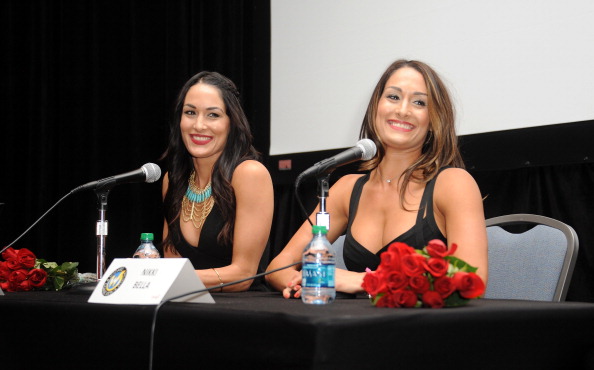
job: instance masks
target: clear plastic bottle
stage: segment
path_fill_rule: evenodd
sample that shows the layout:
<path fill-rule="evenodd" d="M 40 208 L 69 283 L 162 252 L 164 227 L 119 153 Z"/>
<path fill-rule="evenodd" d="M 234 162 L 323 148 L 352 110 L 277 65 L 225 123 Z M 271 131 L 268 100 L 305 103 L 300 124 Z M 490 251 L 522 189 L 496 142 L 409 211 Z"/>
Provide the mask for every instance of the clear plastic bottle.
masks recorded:
<path fill-rule="evenodd" d="M 301 297 L 303 302 L 309 304 L 327 304 L 333 302 L 336 296 L 335 285 L 335 257 L 332 251 L 331 246 L 326 237 L 327 231 L 325 226 L 320 226 L 314 225 L 312 228 L 313 237 L 311 241 L 304 250 L 302 258 L 302 288 Z"/>
<path fill-rule="evenodd" d="M 160 258 L 159 252 L 153 243 L 154 237 L 152 233 L 142 233 L 140 238 L 141 242 L 140 246 L 136 250 L 132 258 Z"/>

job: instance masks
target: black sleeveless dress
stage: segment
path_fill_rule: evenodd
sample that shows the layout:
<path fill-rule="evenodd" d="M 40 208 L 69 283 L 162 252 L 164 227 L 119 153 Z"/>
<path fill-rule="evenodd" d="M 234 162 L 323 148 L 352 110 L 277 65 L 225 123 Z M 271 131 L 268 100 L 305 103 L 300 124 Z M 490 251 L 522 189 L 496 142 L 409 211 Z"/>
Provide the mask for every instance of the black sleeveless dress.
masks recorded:
<path fill-rule="evenodd" d="M 223 244 L 219 244 L 217 237 L 224 224 L 224 219 L 220 210 L 216 202 L 204 222 L 201 232 L 198 246 L 192 246 L 185 238 L 181 232 L 178 221 L 176 229 L 179 234 L 176 240 L 175 247 L 180 256 L 189 259 L 195 269 L 206 269 L 223 267 L 231 264 L 233 248 L 232 243 Z M 269 291 L 263 277 L 255 278 L 248 290 L 255 291 Z M 267 257 L 269 247 L 268 243 L 260 261 L 257 272 L 261 273 L 265 270 L 268 261 Z"/>
<path fill-rule="evenodd" d="M 421 200 L 415 225 L 410 229 L 396 238 L 374 254 L 356 241 L 351 233 L 351 227 L 356 215 L 360 198 L 364 184 L 369 180 L 369 174 L 367 174 L 357 180 L 354 186 L 350 201 L 347 231 L 345 237 L 343 253 L 345 264 L 349 271 L 364 272 L 367 267 L 375 271 L 380 263 L 380 256 L 393 242 L 403 242 L 416 249 L 422 249 L 430 240 L 437 239 L 441 239 L 447 246 L 447 240 L 438 227 L 435 221 L 433 209 L 433 193 L 437 176 L 427 183 Z M 440 172 L 446 168 L 441 168 Z M 422 216 L 426 213 L 426 217 Z"/>
<path fill-rule="evenodd" d="M 232 258 L 232 244 L 219 244 L 217 237 L 224 224 L 223 216 L 216 202 L 211 211 L 205 220 L 201 230 L 199 242 L 198 246 L 192 246 L 181 233 L 180 229 L 179 241 L 174 245 L 181 257 L 189 259 L 195 269 L 205 269 L 222 267 L 231 264 Z"/>

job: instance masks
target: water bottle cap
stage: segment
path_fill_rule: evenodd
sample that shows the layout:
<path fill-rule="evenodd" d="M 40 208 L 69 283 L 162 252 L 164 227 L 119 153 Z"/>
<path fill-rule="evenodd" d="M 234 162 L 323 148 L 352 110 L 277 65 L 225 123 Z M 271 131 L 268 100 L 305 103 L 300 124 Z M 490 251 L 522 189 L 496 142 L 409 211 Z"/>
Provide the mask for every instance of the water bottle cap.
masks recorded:
<path fill-rule="evenodd" d="M 327 232 L 326 226 L 322 225 L 313 225 L 312 229 L 312 233 L 315 234 L 319 233 L 326 234 Z"/>
<path fill-rule="evenodd" d="M 143 240 L 154 240 L 154 236 L 153 233 L 141 233 L 141 235 L 140 239 Z"/>

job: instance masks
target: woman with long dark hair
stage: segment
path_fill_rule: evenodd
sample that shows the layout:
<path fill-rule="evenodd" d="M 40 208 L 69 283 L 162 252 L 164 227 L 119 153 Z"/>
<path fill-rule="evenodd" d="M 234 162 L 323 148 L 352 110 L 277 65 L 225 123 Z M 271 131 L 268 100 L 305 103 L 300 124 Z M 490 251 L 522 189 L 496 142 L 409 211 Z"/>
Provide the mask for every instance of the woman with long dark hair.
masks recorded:
<path fill-rule="evenodd" d="M 201 72 L 189 79 L 183 87 L 178 97 L 170 130 L 169 145 L 164 155 L 168 169 L 163 180 L 163 192 L 165 215 L 163 249 L 165 257 L 182 257 L 189 258 L 202 282 L 210 287 L 256 275 L 259 263 L 268 241 L 273 215 L 273 188 L 269 171 L 258 161 L 259 156 L 252 144 L 252 136 L 248 121 L 240 105 L 239 92 L 232 81 L 216 72 Z M 224 291 L 243 291 L 249 289 L 252 281 L 229 286 Z"/>
<path fill-rule="evenodd" d="M 376 156 L 362 165 L 362 169 L 369 172 L 363 175 L 347 175 L 338 180 L 330 190 L 325 209 L 331 216 L 331 227 L 327 236 L 332 243 L 341 235 L 345 234 L 343 256 L 347 270 L 336 269 L 336 291 L 351 293 L 363 292 L 362 282 L 366 269 L 375 270 L 380 262 L 380 255 L 394 242 L 402 242 L 421 250 L 430 240 L 439 239 L 448 245 L 457 244 L 455 256 L 478 268 L 477 274 L 487 283 L 487 238 L 481 194 L 475 181 L 465 170 L 457 145 L 453 105 L 446 87 L 436 72 L 426 64 L 418 61 L 398 60 L 390 65 L 379 80 L 371 97 L 360 131 L 360 137 L 372 139 L 378 148 Z M 301 260 L 301 252 L 311 238 L 311 226 L 306 221 L 278 256 L 270 263 L 269 270 Z M 295 268 L 281 271 L 267 276 L 267 281 L 286 296 L 300 297 L 300 272 Z"/>

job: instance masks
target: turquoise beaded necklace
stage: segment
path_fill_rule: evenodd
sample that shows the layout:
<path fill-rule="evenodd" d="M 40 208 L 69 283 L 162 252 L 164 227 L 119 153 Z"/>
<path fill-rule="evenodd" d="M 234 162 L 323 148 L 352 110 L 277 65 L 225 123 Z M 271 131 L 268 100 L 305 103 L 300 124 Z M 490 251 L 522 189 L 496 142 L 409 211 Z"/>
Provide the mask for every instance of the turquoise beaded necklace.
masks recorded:
<path fill-rule="evenodd" d="M 196 203 L 201 203 L 203 202 L 211 196 L 212 192 L 212 190 L 210 182 L 209 182 L 206 188 L 202 189 L 201 189 L 197 192 L 195 192 L 192 185 L 196 186 L 193 184 L 189 184 L 185 195 L 188 199 L 189 200 Z"/>
<path fill-rule="evenodd" d="M 203 190 L 195 186 L 195 171 L 192 171 L 188 183 L 188 188 L 182 200 L 182 219 L 186 222 L 191 221 L 196 229 L 200 229 L 212 209 L 214 204 L 214 200 L 212 197 L 212 190 L 210 181 Z"/>

